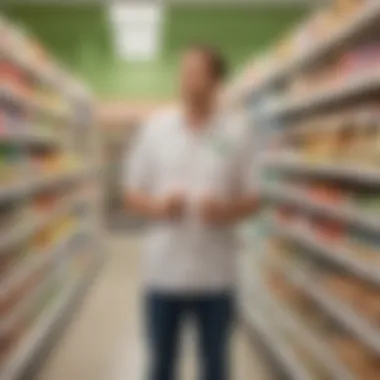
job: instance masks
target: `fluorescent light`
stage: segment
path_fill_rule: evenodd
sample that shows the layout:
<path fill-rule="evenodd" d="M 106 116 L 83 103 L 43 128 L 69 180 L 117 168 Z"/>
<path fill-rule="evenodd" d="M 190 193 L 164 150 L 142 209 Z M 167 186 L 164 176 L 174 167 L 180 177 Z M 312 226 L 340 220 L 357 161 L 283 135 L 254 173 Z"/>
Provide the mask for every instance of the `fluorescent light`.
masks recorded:
<path fill-rule="evenodd" d="M 125 60 L 134 61 L 143 61 L 155 59 L 158 55 L 160 50 L 162 41 L 163 7 L 161 2 L 128 3 L 116 3 L 111 6 L 110 11 L 110 17 L 114 34 L 115 46 L 118 56 Z"/>

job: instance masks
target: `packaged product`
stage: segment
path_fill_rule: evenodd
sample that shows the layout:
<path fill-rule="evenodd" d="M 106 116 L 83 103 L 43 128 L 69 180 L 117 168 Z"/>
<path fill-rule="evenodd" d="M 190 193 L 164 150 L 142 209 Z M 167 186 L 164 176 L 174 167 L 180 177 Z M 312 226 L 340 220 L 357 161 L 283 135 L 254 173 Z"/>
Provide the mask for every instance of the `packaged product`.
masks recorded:
<path fill-rule="evenodd" d="M 347 123 L 338 130 L 336 135 L 335 146 L 335 154 L 334 158 L 336 162 L 342 165 L 352 165 L 353 159 L 357 160 L 355 153 L 355 147 L 357 143 L 357 131 L 356 127 L 352 123 L 347 121 Z"/>
<path fill-rule="evenodd" d="M 377 41 L 373 41 L 361 46 L 344 54 L 341 59 L 341 73 L 345 78 L 349 78 L 362 77 L 367 74 L 376 73 L 376 69 L 378 69 L 380 64 L 380 45 Z"/>
<path fill-rule="evenodd" d="M 349 22 L 349 19 L 355 15 L 357 10 L 365 4 L 367 0 L 334 0 L 332 7 L 334 13 L 340 20 Z"/>
<path fill-rule="evenodd" d="M 11 354 L 12 350 L 16 348 L 17 344 L 21 337 L 25 329 L 24 322 L 22 318 L 16 321 L 11 325 L 6 328 L 7 329 L 0 330 L 0 363 L 5 362 L 10 354 Z"/>
<path fill-rule="evenodd" d="M 18 172 L 18 165 L 20 161 L 20 151 L 17 147 L 9 146 L 6 144 L 0 144 L 0 183 L 6 183 L 10 182 L 15 178 L 17 178 Z"/>
<path fill-rule="evenodd" d="M 347 243 L 347 247 L 350 253 L 358 259 L 365 263 L 369 265 L 380 265 L 380 239 L 376 236 L 368 234 L 364 234 L 360 231 L 353 230 L 349 232 L 350 239 Z"/>
<path fill-rule="evenodd" d="M 365 347 L 356 340 L 351 337 L 343 335 L 336 335 L 329 341 L 332 347 L 336 354 L 345 365 L 352 370 L 354 375 L 359 376 L 358 378 L 362 380 L 370 378 L 367 377 L 361 377 L 365 374 L 368 375 L 368 370 L 372 367 L 372 356 Z"/>
<path fill-rule="evenodd" d="M 333 297 L 335 297 L 339 300 L 344 302 L 350 305 L 354 305 L 355 301 L 361 296 L 361 290 L 356 279 L 351 276 L 342 274 L 326 274 L 322 279 L 322 284 L 327 293 Z"/>

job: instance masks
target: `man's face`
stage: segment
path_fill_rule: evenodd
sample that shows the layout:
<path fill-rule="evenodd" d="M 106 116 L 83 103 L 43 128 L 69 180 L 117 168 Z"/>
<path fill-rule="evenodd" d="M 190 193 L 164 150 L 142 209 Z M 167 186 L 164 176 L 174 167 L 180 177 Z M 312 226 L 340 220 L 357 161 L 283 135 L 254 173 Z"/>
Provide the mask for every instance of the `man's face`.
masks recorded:
<path fill-rule="evenodd" d="M 195 50 L 185 53 L 183 57 L 182 56 L 180 75 L 180 89 L 182 97 L 187 101 L 196 102 L 201 102 L 214 95 L 218 87 L 218 83 L 213 74 L 207 56 L 203 53 Z"/>

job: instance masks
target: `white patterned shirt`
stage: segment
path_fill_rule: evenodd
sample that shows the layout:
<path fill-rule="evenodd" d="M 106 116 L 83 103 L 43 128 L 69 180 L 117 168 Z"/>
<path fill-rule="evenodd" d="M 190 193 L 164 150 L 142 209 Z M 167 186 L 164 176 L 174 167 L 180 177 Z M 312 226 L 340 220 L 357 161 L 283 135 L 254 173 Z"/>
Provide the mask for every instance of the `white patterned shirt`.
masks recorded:
<path fill-rule="evenodd" d="M 187 200 L 186 214 L 181 221 L 167 221 L 153 222 L 149 229 L 145 249 L 145 282 L 147 287 L 160 291 L 174 293 L 207 293 L 227 291 L 234 289 L 238 247 L 235 226 L 211 226 L 203 223 L 199 215 L 199 203 L 202 198 L 211 196 L 226 202 L 248 194 L 253 191 L 252 154 L 252 141 L 247 124 L 230 117 L 218 115 L 206 126 L 199 131 L 193 131 L 187 124 L 180 111 L 168 111 L 154 117 L 143 128 L 126 162 L 125 184 L 129 190 L 141 192 L 158 199 L 177 191 L 182 192 Z"/>

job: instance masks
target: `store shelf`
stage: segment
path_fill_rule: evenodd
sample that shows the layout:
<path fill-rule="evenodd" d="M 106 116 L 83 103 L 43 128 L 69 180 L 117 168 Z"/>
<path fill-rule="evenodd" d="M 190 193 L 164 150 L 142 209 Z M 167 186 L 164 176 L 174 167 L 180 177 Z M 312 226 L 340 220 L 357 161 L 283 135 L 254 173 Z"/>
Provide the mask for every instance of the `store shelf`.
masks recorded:
<path fill-rule="evenodd" d="M 27 259 L 21 260 L 15 266 L 8 275 L 5 276 L 2 280 L 0 288 L 0 293 L 1 297 L 5 297 L 8 291 L 13 288 L 25 282 L 24 281 L 28 278 L 46 265 L 53 260 L 54 255 L 45 256 L 45 252 L 33 253 L 32 256 Z"/>
<path fill-rule="evenodd" d="M 298 270 L 288 274 L 288 279 L 296 285 L 300 287 L 312 298 L 333 318 L 343 326 L 346 330 L 354 335 L 365 345 L 378 354 L 380 354 L 380 332 L 377 327 L 371 325 L 369 321 L 359 315 L 347 305 L 334 297 L 332 297 L 328 294 L 314 281 L 310 281 L 307 275 Z"/>
<path fill-rule="evenodd" d="M 380 92 L 380 76 L 376 69 L 374 73 L 362 75 L 356 78 L 351 78 L 341 84 L 319 90 L 315 93 L 311 95 L 297 96 L 297 100 L 284 101 L 267 110 L 268 115 L 275 118 L 284 118 L 298 114 L 307 115 L 310 111 L 320 110 L 327 107 L 375 92 Z"/>
<path fill-rule="evenodd" d="M 85 92 L 83 88 L 79 89 L 78 84 L 73 82 L 60 66 L 50 57 L 46 58 L 49 62 L 41 66 L 38 62 L 34 62 L 31 58 L 24 56 L 22 51 L 18 47 L 18 49 L 13 48 L 2 45 L 0 45 L 0 59 L 6 60 L 8 62 L 17 67 L 31 77 L 37 82 L 44 86 L 48 87 L 64 96 L 72 96 L 83 94 Z M 1 19 L 0 24 L 2 24 Z"/>
<path fill-rule="evenodd" d="M 269 324 L 267 319 L 256 305 L 252 305 L 252 307 L 250 308 L 245 307 L 244 314 L 248 327 L 253 329 L 257 333 L 264 344 L 280 364 L 286 374 L 293 380 L 313 380 L 313 377 L 309 373 L 306 368 L 303 367 L 296 355 L 281 338 L 277 335 L 276 330 Z"/>
<path fill-rule="evenodd" d="M 0 202 L 3 202 L 13 200 L 16 198 L 34 193 L 49 187 L 58 185 L 66 182 L 73 181 L 81 180 L 87 176 L 92 174 L 95 170 L 92 168 L 79 168 L 75 170 L 68 170 L 60 172 L 42 176 L 38 178 L 32 179 L 28 181 L 23 181 L 7 184 L 0 185 Z"/>
<path fill-rule="evenodd" d="M 283 223 L 275 222 L 273 219 L 271 226 L 274 230 L 276 234 L 286 239 L 294 241 L 298 244 L 310 249 L 307 252 L 337 265 L 341 267 L 353 275 L 358 277 L 375 285 L 380 287 L 380 267 L 372 263 L 372 265 L 361 261 L 353 256 L 353 253 L 351 253 L 340 244 L 328 244 L 319 240 L 309 231 L 305 228 L 296 228 L 288 227 Z"/>
<path fill-rule="evenodd" d="M 57 273 L 54 264 L 65 255 L 69 255 L 71 252 L 67 250 L 68 244 L 74 240 L 79 234 L 72 228 L 64 237 L 57 242 L 55 246 L 40 253 L 41 253 L 40 257 L 35 257 L 22 261 L 14 270 L 12 275 L 7 276 L 2 284 L 1 291 L 1 296 L 6 296 L 7 292 L 23 283 L 26 279 L 44 267 L 48 268 L 50 265 L 50 270 L 47 271 L 47 276 L 39 283 L 36 286 L 29 295 L 29 296 L 19 301 L 10 312 L 6 312 L 0 322 L 0 332 L 5 331 L 22 317 L 36 301 L 53 279 L 55 279 Z"/>
<path fill-rule="evenodd" d="M 0 47 L 0 60 L 4 61 L 4 70 L 10 73 L 0 84 L 0 100 L 4 117 L 0 140 L 2 147 L 1 158 L 6 166 L 8 162 L 15 166 L 3 167 L 13 175 L 9 181 L 4 179 L 0 186 L 0 202 L 11 210 L 9 226 L 5 226 L 0 237 L 0 254 L 14 254 L 1 281 L 0 290 L 2 313 L 0 324 L 0 337 L 5 344 L 2 359 L 0 374 L 1 380 L 14 380 L 29 379 L 51 345 L 51 341 L 60 326 L 73 314 L 73 310 L 93 276 L 100 263 L 98 224 L 95 220 L 100 216 L 94 197 L 84 197 L 84 193 L 98 192 L 100 188 L 92 180 L 92 189 L 78 185 L 98 173 L 98 167 L 83 165 L 94 161 L 96 128 L 91 128 L 94 118 L 91 96 L 80 83 L 62 70 L 51 56 L 26 32 L 1 19 L 0 27 L 6 37 Z M 51 191 L 51 207 L 39 207 L 39 196 Z M 41 245 L 25 244 L 39 232 L 43 235 Z M 77 207 L 80 200 L 86 202 L 86 207 Z"/>
<path fill-rule="evenodd" d="M 8 313 L 3 313 L 5 314 L 0 321 L 0 333 L 2 334 L 11 331 L 12 327 L 18 323 L 32 308 L 36 304 L 40 298 L 47 290 L 50 286 L 55 277 L 56 273 L 52 271 L 49 276 L 35 286 L 27 298 L 23 300 L 16 304 L 12 310 Z M 1 376 L 1 370 L 0 373 Z"/>
<path fill-rule="evenodd" d="M 347 44 L 352 40 L 356 40 L 357 36 L 370 29 L 377 26 L 380 21 L 380 3 L 375 0 L 370 3 L 357 13 L 350 22 L 339 30 L 333 33 L 328 38 L 324 38 L 321 42 L 314 44 L 310 44 L 310 49 L 302 54 L 291 59 L 282 66 L 265 76 L 259 85 L 251 90 L 250 95 L 264 91 L 268 89 L 278 82 L 285 80 L 305 70 L 312 64 L 322 61 L 333 52 L 338 50 L 343 46 Z"/>
<path fill-rule="evenodd" d="M 0 257 L 5 254 L 4 250 L 8 248 L 13 246 L 19 242 L 24 240 L 34 232 L 35 223 L 31 223 L 21 220 L 22 218 L 20 217 L 13 227 L 9 228 L 4 232 L 0 233 Z"/>
<path fill-rule="evenodd" d="M 320 308 L 337 329 L 348 333 L 355 348 L 365 345 L 380 358 L 380 330 L 372 317 L 360 312 L 360 306 L 370 309 L 372 290 L 380 287 L 380 263 L 355 251 L 355 241 L 351 246 L 349 237 L 338 242 L 323 237 L 321 229 L 329 227 L 327 221 L 353 232 L 358 244 L 374 244 L 373 238 L 380 235 L 380 220 L 376 206 L 380 184 L 380 171 L 354 156 L 352 149 L 368 150 L 365 159 L 375 163 L 378 134 L 375 104 L 380 95 L 379 52 L 377 41 L 380 21 L 380 1 L 374 0 L 347 16 L 345 25 L 338 19 L 336 7 L 328 7 L 310 19 L 273 49 L 272 53 L 242 74 L 233 94 L 248 115 L 254 111 L 255 137 L 269 142 L 265 146 L 275 149 L 259 155 L 256 161 L 259 170 L 266 182 L 257 191 L 264 200 L 263 207 L 268 213 L 262 213 L 256 218 L 270 228 L 263 232 L 264 245 L 272 254 L 267 259 L 244 271 L 245 288 L 256 289 L 256 297 L 248 292 L 244 302 L 252 325 L 286 369 L 288 379 L 313 378 L 304 367 L 297 367 L 305 356 L 298 350 L 289 353 L 291 343 L 286 344 L 279 335 L 290 335 L 306 352 L 306 358 L 312 358 L 326 369 L 326 378 L 341 380 L 356 380 L 359 376 L 350 372 L 350 363 L 343 361 L 328 343 L 328 331 L 315 329 L 289 304 L 274 296 L 262 283 L 261 287 L 251 283 L 262 273 L 270 275 L 273 266 L 277 270 L 270 278 L 276 287 L 282 286 L 275 274 L 281 273 Z M 352 294 L 363 296 L 363 305 L 352 305 L 323 286 L 323 280 L 335 275 L 330 272 L 349 275 Z M 267 60 L 274 62 L 282 48 L 288 52 L 301 44 L 306 47 L 302 52 L 277 65 L 275 70 L 264 75 L 256 87 L 244 80 L 244 75 L 253 77 Z M 328 148 L 333 143 L 338 146 L 340 157 L 332 162 L 327 155 L 316 162 L 307 157 L 320 146 Z M 313 44 L 312 38 L 323 25 L 336 25 L 333 31 Z M 292 221 L 273 217 L 282 212 L 295 213 Z M 362 362 L 363 377 L 370 373 L 375 377 L 375 369 Z M 284 295 L 297 299 L 290 290 Z M 369 191 L 372 199 L 363 199 Z"/>
<path fill-rule="evenodd" d="M 314 62 L 322 60 L 332 52 L 333 52 L 355 39 L 360 35 L 367 30 L 372 29 L 377 27 L 380 20 L 380 3 L 376 0 L 372 0 L 372 2 L 367 5 L 363 5 L 363 9 L 357 11 L 356 14 L 351 21 L 337 31 L 332 33 L 332 34 L 329 38 L 325 38 L 319 43 L 311 47 L 311 49 L 293 63 L 293 69 L 291 70 L 293 73 L 306 68 Z"/>
<path fill-rule="evenodd" d="M 57 137 L 52 134 L 42 133 L 15 133 L 13 134 L 9 133 L 5 133 L 0 135 L 0 143 L 10 143 L 20 145 L 25 145 L 38 146 L 49 147 L 53 148 L 62 146 L 62 141 Z"/>
<path fill-rule="evenodd" d="M 30 216 L 27 223 L 26 221 L 18 223 L 5 233 L 0 234 L 0 256 L 5 253 L 4 250 L 9 247 L 16 244 L 21 241 L 25 240 L 36 232 L 44 228 L 66 213 L 73 209 L 78 199 L 78 195 L 73 196 L 69 196 L 59 201 L 57 206 L 51 211 L 36 217 Z"/>
<path fill-rule="evenodd" d="M 4 99 L 25 109 L 34 113 L 40 113 L 58 119 L 63 119 L 68 118 L 68 115 L 64 112 L 47 105 L 36 99 L 29 96 L 19 94 L 14 90 L 0 83 L 0 99 Z"/>
<path fill-rule="evenodd" d="M 42 70 L 27 60 L 20 54 L 21 52 L 14 49 L 8 49 L 4 46 L 0 46 L 0 59 L 4 59 L 18 67 L 22 70 L 27 73 L 39 82 L 46 85 L 51 86 L 58 90 L 60 89 L 59 82 L 57 77 L 51 73 L 48 73 L 46 70 Z"/>
<path fill-rule="evenodd" d="M 0 136 L 0 141 L 5 142 L 12 142 L 17 143 L 20 145 L 41 146 L 43 147 L 58 148 L 62 147 L 64 143 L 57 135 L 53 133 L 39 132 L 34 133 L 20 133 L 16 135 L 6 134 Z"/>
<path fill-rule="evenodd" d="M 339 164 L 319 163 L 309 163 L 300 159 L 289 159 L 285 157 L 278 156 L 276 157 L 269 158 L 262 160 L 262 165 L 266 168 L 312 177 L 324 178 L 330 180 L 350 182 L 362 184 L 368 186 L 380 186 L 380 171 L 366 167 L 357 167 Z"/>
<path fill-rule="evenodd" d="M 25 378 L 29 368 L 51 339 L 59 328 L 64 326 L 73 313 L 76 306 L 81 299 L 92 282 L 101 264 L 100 260 L 94 260 L 94 263 L 87 269 L 87 273 L 73 284 L 68 286 L 61 294 L 43 314 L 33 328 L 23 338 L 15 352 L 7 362 L 0 372 L 0 376 L 2 380 L 17 380 Z"/>
<path fill-rule="evenodd" d="M 42 252 L 38 252 L 32 253 L 30 257 L 20 261 L 18 265 L 5 276 L 2 280 L 0 288 L 0 295 L 6 295 L 8 291 L 22 283 L 40 269 L 50 264 L 65 251 L 68 244 L 77 234 L 76 227 L 71 229 L 66 233 L 65 233 L 63 238 L 56 242 L 54 246 L 43 250 Z"/>
<path fill-rule="evenodd" d="M 28 193 L 28 190 L 30 190 L 30 184 L 26 183 L 24 180 L 21 182 L 15 181 L 15 183 L 0 184 L 0 202 L 3 202 L 13 200 L 24 195 Z"/>
<path fill-rule="evenodd" d="M 361 211 L 356 208 L 342 205 L 332 206 L 310 199 L 304 195 L 302 191 L 278 186 L 261 190 L 263 197 L 275 202 L 290 204 L 308 211 L 315 214 L 320 215 L 340 221 L 374 233 L 380 233 L 380 219 L 375 214 L 371 214 Z"/>
<path fill-rule="evenodd" d="M 257 287 L 258 292 L 262 295 L 262 299 L 267 302 L 277 319 L 293 334 L 300 337 L 306 350 L 309 348 L 322 367 L 326 368 L 333 380 L 354 380 L 354 377 L 336 357 L 327 344 L 308 328 L 298 315 L 287 306 L 270 295 L 269 291 L 263 288 L 262 284 Z"/>

